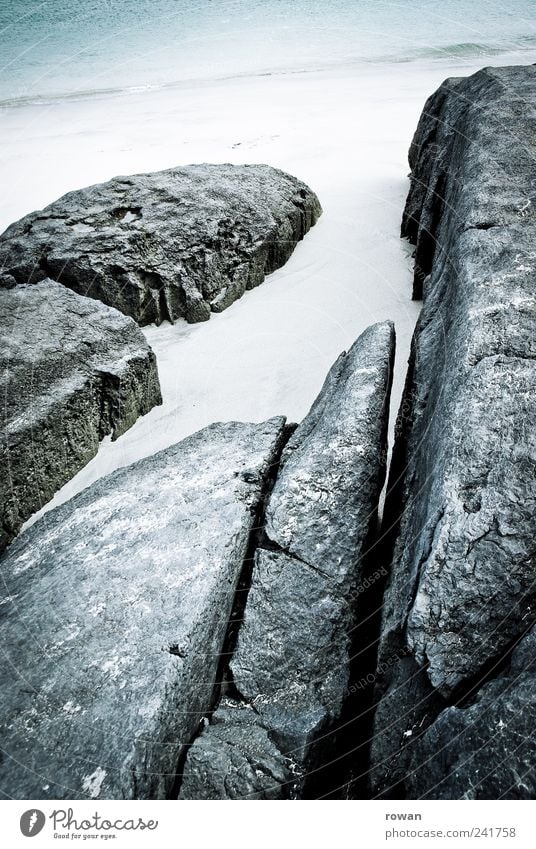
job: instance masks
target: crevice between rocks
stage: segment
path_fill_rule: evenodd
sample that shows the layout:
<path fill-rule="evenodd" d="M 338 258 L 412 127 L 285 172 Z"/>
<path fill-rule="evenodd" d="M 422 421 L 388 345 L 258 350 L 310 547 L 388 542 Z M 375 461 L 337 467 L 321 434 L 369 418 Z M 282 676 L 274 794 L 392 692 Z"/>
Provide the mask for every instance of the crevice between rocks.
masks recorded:
<path fill-rule="evenodd" d="M 279 553 L 302 564 L 313 571 L 321 575 L 328 580 L 332 581 L 333 577 L 319 567 L 305 560 L 295 553 L 270 538 L 266 532 L 265 528 L 262 528 L 257 549 Z M 334 590 L 336 593 L 336 588 Z"/>
<path fill-rule="evenodd" d="M 252 578 L 255 554 L 263 538 L 266 508 L 278 475 L 283 451 L 297 425 L 288 423 L 284 428 L 281 440 L 277 447 L 274 459 L 264 479 L 239 578 L 215 677 L 214 688 L 210 705 L 189 742 L 183 748 L 178 761 L 175 779 L 168 795 L 169 799 L 177 799 L 180 794 L 185 764 L 189 749 L 204 729 L 206 721 L 215 711 L 224 697 L 229 697 L 241 704 L 245 701 L 234 682 L 230 665 L 237 643 L 240 627 L 243 619 Z"/>
<path fill-rule="evenodd" d="M 463 230 L 463 232 L 467 232 L 473 230 L 480 230 L 485 231 L 490 229 L 499 228 L 502 226 L 507 226 L 494 222 L 483 222 L 481 223 L 476 223 L 472 225 L 466 226 Z"/>
<path fill-rule="evenodd" d="M 377 660 L 380 631 L 382 602 L 387 573 L 379 556 L 377 547 L 382 545 L 376 529 L 367 550 L 361 582 L 367 588 L 354 603 L 352 614 L 353 627 L 350 636 L 351 643 L 349 684 L 343 708 L 338 722 L 331 733 L 334 737 L 333 754 L 330 765 L 321 769 L 310 785 L 311 798 L 334 799 L 369 799 L 368 780 L 370 761 L 370 746 L 375 705 L 373 699 L 377 668 Z"/>

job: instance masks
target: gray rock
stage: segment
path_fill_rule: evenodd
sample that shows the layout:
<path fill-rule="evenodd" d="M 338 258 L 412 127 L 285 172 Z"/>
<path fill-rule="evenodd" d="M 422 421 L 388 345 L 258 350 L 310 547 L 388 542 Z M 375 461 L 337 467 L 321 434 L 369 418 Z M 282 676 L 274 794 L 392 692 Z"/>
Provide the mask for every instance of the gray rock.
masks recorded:
<path fill-rule="evenodd" d="M 109 433 L 114 439 L 123 433 L 142 415 L 161 402 L 161 397 L 155 358 L 142 333 L 133 321 L 115 310 L 79 295 L 48 279 L 36 285 L 0 289 L 0 386 L 3 400 L 1 429 L 0 464 L 4 471 L 0 479 L 0 549 L 12 538 L 24 521 L 50 499 L 52 495 L 96 454 L 100 440 Z"/>
<path fill-rule="evenodd" d="M 367 777 L 373 796 L 399 799 L 404 798 L 407 792 L 405 785 L 406 779 L 411 772 L 412 755 L 417 742 L 446 704 L 431 685 L 424 669 L 418 665 L 406 648 L 407 656 L 400 650 L 387 658 L 383 652 L 378 667 L 378 679 L 382 681 L 384 692 L 376 708 L 370 752 L 370 765 Z"/>
<path fill-rule="evenodd" d="M 347 587 L 350 573 L 359 581 L 362 577 L 362 562 L 355 566 L 355 560 L 362 557 L 368 541 L 367 535 L 376 518 L 378 501 L 385 474 L 387 420 L 394 354 L 394 327 L 390 321 L 368 327 L 346 354 L 341 355 L 334 365 L 312 410 L 287 443 L 282 459 L 282 466 L 266 511 L 266 532 L 269 539 L 291 555 L 326 572 L 336 586 Z"/>
<path fill-rule="evenodd" d="M 536 113 L 536 67 L 486 69 L 464 80 L 447 80 L 425 107 L 410 153 L 412 177 L 402 232 L 416 243 L 415 293 L 423 292 L 423 309 L 416 328 L 405 393 L 399 415 L 385 526 L 398 525 L 390 581 L 385 595 L 379 660 L 407 651 L 427 677 L 430 695 L 421 699 L 419 711 L 410 705 L 404 735 L 417 724 L 424 729 L 433 718 L 429 700 L 437 698 L 453 703 L 525 629 L 534 616 L 533 543 L 535 534 L 536 376 L 533 329 L 535 316 L 536 213 L 533 202 Z M 380 728 L 399 720 L 396 697 L 386 692 L 392 707 L 381 705 L 372 756 L 376 788 L 393 785 L 392 760 L 398 754 Z M 393 670 L 379 682 L 380 695 L 401 679 Z"/>
<path fill-rule="evenodd" d="M 211 708 L 219 660 L 238 581 L 266 483 L 279 454 L 284 432 L 284 418 L 260 424 L 214 424 L 174 446 L 104 478 L 34 524 L 13 543 L 2 559 L 3 594 L 0 611 L 5 657 L 0 674 L 3 695 L 0 711 L 2 744 L 1 791 L 15 798 L 162 798 L 171 791 L 180 758 L 205 712 Z"/>
<path fill-rule="evenodd" d="M 48 276 L 79 292 L 115 307 L 143 325 L 185 317 L 190 323 L 209 319 L 211 311 L 221 312 L 246 291 L 260 284 L 266 275 L 285 263 L 298 243 L 322 212 L 316 195 L 298 179 L 266 165 L 202 165 L 172 168 L 162 172 L 124 177 L 67 194 L 41 211 L 34 212 L 9 227 L 0 238 L 0 266 L 7 277 L 26 284 Z"/>
<path fill-rule="evenodd" d="M 536 722 L 536 631 L 534 627 L 515 650 L 509 671 L 481 687 L 474 703 L 462 708 L 449 707 L 443 711 L 414 747 L 408 775 L 408 787 L 411 798 L 462 799 L 534 799 L 536 795 L 536 750 L 534 746 L 534 729 Z"/>
<path fill-rule="evenodd" d="M 252 707 L 232 701 L 224 701 L 211 718 L 210 733 L 202 734 L 190 749 L 188 756 L 188 768 L 181 786 L 181 799 L 239 799 L 248 800 L 293 798 L 295 785 L 294 763 L 282 754 L 260 721 Z"/>
<path fill-rule="evenodd" d="M 234 776 L 237 767 L 233 759 L 239 733 L 244 738 L 240 746 L 250 745 L 251 723 L 255 720 L 263 740 L 268 733 L 269 742 L 255 748 L 259 763 L 280 764 L 280 755 L 286 758 L 290 775 L 280 790 L 281 798 L 307 796 L 310 780 L 319 781 L 321 773 L 333 757 L 335 732 L 348 698 L 356 612 L 372 530 L 376 530 L 377 506 L 385 471 L 385 447 L 395 331 L 389 322 L 369 328 L 347 353 L 338 359 L 309 415 L 293 434 L 283 452 L 282 465 L 266 510 L 265 538 L 256 552 L 250 590 L 230 669 L 237 696 L 250 706 L 247 723 L 241 732 L 230 709 L 205 729 L 193 745 L 186 761 L 184 782 L 189 798 L 203 797 L 206 786 L 218 786 L 223 798 L 236 798 L 235 789 L 244 790 L 243 785 L 230 778 L 224 783 L 211 776 L 211 762 L 217 762 L 217 775 Z"/>

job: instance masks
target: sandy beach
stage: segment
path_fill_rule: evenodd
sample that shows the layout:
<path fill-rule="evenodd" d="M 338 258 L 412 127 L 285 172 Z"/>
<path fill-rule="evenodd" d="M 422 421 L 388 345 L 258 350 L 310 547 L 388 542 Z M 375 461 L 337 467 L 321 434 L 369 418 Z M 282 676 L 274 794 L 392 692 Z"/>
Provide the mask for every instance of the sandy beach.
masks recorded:
<path fill-rule="evenodd" d="M 402 389 L 410 340 L 420 304 L 411 301 L 411 247 L 399 237 L 401 215 L 408 185 L 407 150 L 424 101 L 446 76 L 470 74 L 483 64 L 479 56 L 468 61 L 448 60 L 392 64 L 357 64 L 337 69 L 208 80 L 120 94 L 68 98 L 3 109 L 0 176 L 5 189 L 0 201 L 0 227 L 74 189 L 122 174 L 150 171 L 195 162 L 267 163 L 285 170 L 307 182 L 320 198 L 324 214 L 284 267 L 226 311 L 203 324 L 189 325 L 182 321 L 144 329 L 156 354 L 165 403 L 137 422 L 118 442 L 104 441 L 97 456 L 44 507 L 44 512 L 109 472 L 174 443 L 214 421 L 259 421 L 282 413 L 292 421 L 301 420 L 321 386 L 331 364 L 369 324 L 389 318 L 396 322 L 397 350 L 392 406 L 396 411 Z M 516 57 L 505 54 L 495 63 L 510 64 Z"/>

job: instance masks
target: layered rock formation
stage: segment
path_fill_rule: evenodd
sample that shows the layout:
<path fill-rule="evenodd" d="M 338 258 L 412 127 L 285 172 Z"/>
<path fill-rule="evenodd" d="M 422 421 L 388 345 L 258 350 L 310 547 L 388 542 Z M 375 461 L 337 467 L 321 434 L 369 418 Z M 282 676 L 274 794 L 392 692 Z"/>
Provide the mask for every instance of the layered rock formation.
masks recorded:
<path fill-rule="evenodd" d="M 190 323 L 209 319 L 211 312 L 221 312 L 246 291 L 260 284 L 266 275 L 283 265 L 322 211 L 318 199 L 306 185 L 286 173 L 264 165 L 193 165 L 150 174 L 122 177 L 65 195 L 41 211 L 32 213 L 9 227 L 0 238 L 0 266 L 5 278 L 28 284 L 49 276 L 77 292 L 110 304 L 143 325 L 184 317 Z"/>
<path fill-rule="evenodd" d="M 3 590 L 0 613 L 5 659 L 0 675 L 3 696 L 0 711 L 3 761 L 0 772 L 0 790 L 11 798 L 163 798 L 171 791 L 181 754 L 205 712 L 211 707 L 222 645 L 253 528 L 285 435 L 284 418 L 256 425 L 232 423 L 212 425 L 175 446 L 104 478 L 34 524 L 10 546 L 2 561 Z"/>
<path fill-rule="evenodd" d="M 180 798 L 299 798 L 307 795 L 309 787 L 335 756 L 337 731 L 349 693 L 353 655 L 363 647 L 355 646 L 356 608 L 367 567 L 367 554 L 376 525 L 378 501 L 385 473 L 385 454 L 389 398 L 394 350 L 393 326 L 387 323 L 370 327 L 334 365 L 314 406 L 286 445 L 277 479 L 266 509 L 265 532 L 257 547 L 249 591 L 235 651 L 230 661 L 231 686 L 211 720 L 188 752 Z"/>
<path fill-rule="evenodd" d="M 534 577 L 536 423 L 534 345 L 536 242 L 535 187 L 536 67 L 486 69 L 467 79 L 447 80 L 427 102 L 410 151 L 411 185 L 402 230 L 416 245 L 415 294 L 423 294 L 423 308 L 415 333 L 407 382 L 397 427 L 398 432 L 386 511 L 386 528 L 394 537 L 391 575 L 385 596 L 379 655 L 379 701 L 372 752 L 372 782 L 374 794 L 462 798 L 520 797 L 533 795 L 533 779 L 524 779 L 528 766 L 535 770 L 534 753 L 526 738 L 527 723 L 536 721 L 536 699 L 522 667 L 529 654 L 526 641 L 510 661 L 510 651 L 534 621 L 535 588 Z M 512 744 L 504 770 L 495 767 Z"/>
<path fill-rule="evenodd" d="M 45 280 L 36 285 L 0 289 L 0 385 L 3 402 L 2 409 L 0 456 L 0 550 L 12 539 L 24 521 L 50 499 L 54 493 L 96 454 L 100 440 L 110 433 L 114 440 L 161 400 L 155 357 L 135 322 L 115 310 L 79 295 L 51 280 Z"/>

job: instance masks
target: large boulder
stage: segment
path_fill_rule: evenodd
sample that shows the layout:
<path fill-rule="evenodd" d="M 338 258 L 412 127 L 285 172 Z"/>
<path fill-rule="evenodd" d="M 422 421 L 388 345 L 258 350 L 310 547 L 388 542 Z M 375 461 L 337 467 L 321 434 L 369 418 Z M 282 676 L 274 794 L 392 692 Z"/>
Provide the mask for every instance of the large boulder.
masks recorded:
<path fill-rule="evenodd" d="M 363 646 L 355 647 L 356 609 L 369 565 L 371 534 L 376 531 L 377 508 L 385 472 L 385 452 L 390 388 L 394 350 L 394 329 L 388 322 L 370 327 L 334 365 L 314 406 L 284 448 L 280 471 L 266 509 L 265 535 L 256 551 L 249 593 L 229 672 L 232 687 L 226 698 L 188 752 L 180 798 L 303 798 L 319 787 L 336 748 L 337 731 L 349 697 L 353 656 Z"/>
<path fill-rule="evenodd" d="M 136 324 L 116 310 L 79 295 L 51 280 L 45 280 L 36 285 L 25 285 L 0 289 L 0 384 L 2 399 L 0 462 L 3 472 L 0 478 L 0 549 L 12 539 L 24 521 L 50 499 L 52 495 L 96 454 L 100 440 L 109 433 L 114 440 L 161 400 L 155 356 Z"/>
<path fill-rule="evenodd" d="M 247 290 L 259 285 L 267 274 L 282 266 L 322 211 L 318 199 L 306 185 L 290 175 L 266 165 L 201 165 L 174 168 L 156 173 L 114 178 L 106 183 L 71 192 L 39 212 L 32 213 L 9 227 L 0 238 L 0 267 L 20 284 L 51 277 L 81 294 L 96 298 L 122 311 L 142 325 L 185 317 L 188 322 L 206 321 L 213 311 L 222 311 Z"/>
<path fill-rule="evenodd" d="M 181 757 L 217 689 L 218 668 L 236 588 L 249 551 L 250 537 L 285 435 L 284 418 L 260 424 L 216 424 L 155 455 L 111 474 L 39 520 L 13 543 L 1 560 L 3 587 L 0 616 L 5 655 L 0 676 L 2 695 L 0 718 L 3 755 L 0 791 L 12 798 L 164 798 L 171 790 Z"/>
<path fill-rule="evenodd" d="M 536 67 L 486 69 L 466 79 L 447 80 L 426 105 L 410 151 L 411 183 L 402 232 L 416 243 L 415 290 L 423 295 L 423 308 L 415 332 L 408 376 L 397 426 L 397 436 L 385 516 L 385 532 L 395 528 L 391 575 L 385 596 L 380 646 L 379 705 L 372 751 L 373 783 L 375 793 L 412 793 L 419 779 L 406 783 L 413 745 L 441 709 L 462 702 L 490 667 L 494 668 L 535 617 L 534 542 L 536 531 L 536 398 L 534 269 L 536 265 L 536 214 L 533 202 L 536 113 Z M 452 795 L 466 793 L 468 776 L 451 784 Z M 473 714 L 467 711 L 457 714 L 459 723 Z"/>

